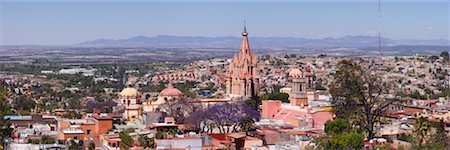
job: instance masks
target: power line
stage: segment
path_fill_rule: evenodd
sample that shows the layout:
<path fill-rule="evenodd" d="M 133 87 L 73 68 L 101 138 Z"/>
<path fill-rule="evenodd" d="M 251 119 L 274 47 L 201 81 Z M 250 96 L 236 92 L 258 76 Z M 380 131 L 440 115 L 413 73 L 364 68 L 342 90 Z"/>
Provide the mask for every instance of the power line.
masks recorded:
<path fill-rule="evenodd" d="M 381 0 L 378 0 L 378 16 L 377 14 L 378 22 L 378 49 L 380 57 L 380 58 L 382 57 L 381 44 L 381 16 L 382 18 L 381 13 Z"/>

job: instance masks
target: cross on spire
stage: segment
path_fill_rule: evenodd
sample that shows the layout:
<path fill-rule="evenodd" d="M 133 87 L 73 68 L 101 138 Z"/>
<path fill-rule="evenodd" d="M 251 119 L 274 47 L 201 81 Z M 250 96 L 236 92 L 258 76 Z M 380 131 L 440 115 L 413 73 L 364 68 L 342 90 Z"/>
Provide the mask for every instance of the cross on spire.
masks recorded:
<path fill-rule="evenodd" d="M 244 29 L 242 34 L 243 36 L 247 36 L 248 35 L 246 27 L 246 21 L 244 19 Z"/>

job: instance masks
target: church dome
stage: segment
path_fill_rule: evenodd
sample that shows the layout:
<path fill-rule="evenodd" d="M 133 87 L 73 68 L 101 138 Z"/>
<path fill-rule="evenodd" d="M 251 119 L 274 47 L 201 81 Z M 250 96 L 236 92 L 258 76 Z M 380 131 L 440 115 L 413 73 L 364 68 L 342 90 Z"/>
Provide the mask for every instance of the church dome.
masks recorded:
<path fill-rule="evenodd" d="M 289 76 L 292 77 L 302 77 L 303 76 L 303 72 L 300 70 L 296 68 L 292 69 L 291 70 L 289 73 Z"/>
<path fill-rule="evenodd" d="M 124 89 L 118 94 L 121 96 L 123 96 L 134 97 L 138 95 L 138 90 L 134 88 L 130 87 Z"/>
<path fill-rule="evenodd" d="M 169 87 L 163 90 L 159 93 L 159 96 L 183 96 L 183 93 L 179 90 L 173 87 L 174 86 L 169 86 Z"/>
<path fill-rule="evenodd" d="M 310 67 L 308 66 L 305 71 L 305 76 L 308 77 L 313 77 L 314 76 L 312 71 Z"/>

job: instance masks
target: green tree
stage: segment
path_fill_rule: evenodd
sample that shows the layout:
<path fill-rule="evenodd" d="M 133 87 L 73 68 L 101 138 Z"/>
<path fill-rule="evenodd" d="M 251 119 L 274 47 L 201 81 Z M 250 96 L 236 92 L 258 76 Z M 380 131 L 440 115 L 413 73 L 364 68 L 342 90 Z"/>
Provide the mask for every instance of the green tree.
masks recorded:
<path fill-rule="evenodd" d="M 75 119 L 81 119 L 82 115 L 78 113 L 77 113 L 74 111 L 71 111 L 67 112 L 65 115 L 64 113 L 64 118 Z"/>
<path fill-rule="evenodd" d="M 274 93 L 270 93 L 263 96 L 263 99 L 266 100 L 281 100 L 283 102 L 287 103 L 291 102 L 289 100 L 289 95 L 287 93 L 273 92 Z"/>
<path fill-rule="evenodd" d="M 444 51 L 440 53 L 440 57 L 442 57 L 443 58 L 445 62 L 449 62 L 448 61 L 450 57 L 449 58 L 449 53 L 446 51 Z"/>
<path fill-rule="evenodd" d="M 55 138 L 48 136 L 42 136 L 41 141 L 42 144 L 51 144 L 55 143 Z"/>
<path fill-rule="evenodd" d="M 161 131 L 157 131 L 155 134 L 155 138 L 159 139 L 163 139 L 164 137 L 164 133 Z"/>
<path fill-rule="evenodd" d="M 147 135 L 143 135 L 139 136 L 138 140 L 140 144 L 140 146 L 141 146 L 145 148 L 153 148 L 154 146 L 154 138 L 148 138 Z"/>
<path fill-rule="evenodd" d="M 79 150 L 83 148 L 77 143 L 73 141 L 69 142 L 71 143 L 69 147 L 69 150 Z"/>
<path fill-rule="evenodd" d="M 283 89 L 283 86 L 275 84 L 271 87 L 273 88 L 273 92 L 279 92 L 282 87 Z"/>
<path fill-rule="evenodd" d="M 14 108 L 17 110 L 29 110 L 34 108 L 36 104 L 31 98 L 23 96 L 19 96 L 14 102 Z"/>
<path fill-rule="evenodd" d="M 241 128 L 241 130 L 245 132 L 246 134 L 247 136 L 248 134 L 248 132 L 253 130 L 254 128 L 255 130 L 254 124 L 254 120 L 250 117 L 246 115 L 242 118 L 241 125 L 242 123 Z"/>
<path fill-rule="evenodd" d="M 10 124 L 11 125 L 8 120 L 3 117 L 6 115 L 12 114 L 11 108 L 8 102 L 7 103 L 6 93 L 6 89 L 4 88 L 3 87 L 0 91 L 0 150 L 3 149 L 4 143 L 5 145 L 5 140 L 6 140 L 11 137 L 12 128 L 10 128 Z"/>
<path fill-rule="evenodd" d="M 340 134 L 333 136 L 333 138 L 329 141 L 329 145 L 324 149 L 360 149 L 364 146 L 364 142 L 363 144 L 365 138 L 364 134 L 359 132 L 353 131 L 354 132 Z"/>
<path fill-rule="evenodd" d="M 351 60 L 341 60 L 337 65 L 337 70 L 335 75 L 334 73 L 334 80 L 330 87 L 330 92 L 333 98 L 332 100 L 333 110 L 337 118 L 350 119 L 355 110 L 360 110 L 363 115 L 362 121 L 359 126 L 366 130 L 367 139 L 372 139 L 374 135 L 374 125 L 388 108 L 391 104 L 398 101 L 397 99 L 389 98 L 384 98 L 385 95 L 389 94 L 390 84 L 382 80 L 384 79 L 369 70 L 363 68 Z"/>
<path fill-rule="evenodd" d="M 360 149 L 364 146 L 364 142 L 365 136 L 363 132 L 361 132 L 362 130 L 354 130 L 350 132 L 345 132 L 338 134 L 333 135 L 330 139 L 330 137 L 320 137 L 315 140 L 315 142 L 318 147 L 314 149 L 350 149 L 348 150 L 355 149 Z"/>
<path fill-rule="evenodd" d="M 80 99 L 75 98 L 71 98 L 68 100 L 69 108 L 72 109 L 81 109 L 82 107 L 82 103 L 81 105 Z"/>
<path fill-rule="evenodd" d="M 119 133 L 119 138 L 121 139 L 120 146 L 122 150 L 122 148 L 125 149 L 130 149 L 128 148 L 132 147 L 134 141 L 128 134 L 132 132 L 134 132 L 134 130 L 132 129 L 129 129 L 122 131 Z"/>
<path fill-rule="evenodd" d="M 430 149 L 428 150 L 441 149 L 449 149 L 449 146 L 444 126 L 445 126 L 443 121 L 442 120 L 438 122 L 432 122 L 428 121 L 426 117 L 419 117 L 421 118 L 417 118 L 415 123 L 414 124 L 414 131 L 413 138 L 412 142 L 414 143 L 411 149 L 415 150 Z M 432 127 L 436 128 L 436 133 L 429 135 L 432 133 L 430 132 Z"/>
<path fill-rule="evenodd" d="M 246 105 L 247 105 L 253 109 L 258 111 L 259 107 L 259 106 L 261 102 L 260 98 L 256 97 L 251 97 L 253 98 L 250 98 L 245 101 Z"/>
<path fill-rule="evenodd" d="M 330 137 L 331 135 L 331 139 L 325 142 L 321 143 L 324 149 L 361 149 L 363 146 L 363 142 L 365 137 L 363 133 L 359 128 L 351 129 L 349 122 L 347 120 L 340 118 L 336 118 L 338 119 L 327 121 L 325 124 L 325 131 Z"/>
<path fill-rule="evenodd" d="M 347 120 L 340 118 L 338 118 L 334 120 L 330 120 L 325 123 L 325 132 L 330 135 L 337 135 L 349 130 L 349 124 Z"/>
<path fill-rule="evenodd" d="M 450 149 L 450 147 L 446 133 L 445 129 L 445 125 L 443 121 L 444 120 L 440 120 L 440 121 L 435 123 L 436 132 L 434 136 L 433 134 L 431 141 L 436 144 L 439 149 Z"/>
<path fill-rule="evenodd" d="M 415 142 L 418 147 L 420 147 L 425 143 L 427 143 L 428 138 L 427 136 L 431 126 L 429 121 L 425 117 L 421 117 L 417 119 L 414 125 L 414 133 L 416 134 L 415 137 Z"/>

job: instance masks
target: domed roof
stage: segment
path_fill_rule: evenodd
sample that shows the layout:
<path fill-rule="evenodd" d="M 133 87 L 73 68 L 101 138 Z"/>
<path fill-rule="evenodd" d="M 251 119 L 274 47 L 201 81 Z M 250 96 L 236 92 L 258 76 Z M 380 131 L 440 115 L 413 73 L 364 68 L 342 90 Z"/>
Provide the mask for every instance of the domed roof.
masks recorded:
<path fill-rule="evenodd" d="M 306 66 L 305 75 L 306 77 L 310 77 L 314 76 L 312 70 L 311 71 L 311 67 L 308 66 L 307 68 Z"/>
<path fill-rule="evenodd" d="M 303 76 L 303 72 L 300 70 L 296 68 L 292 69 L 291 70 L 289 73 L 289 76 L 292 77 L 302 77 Z"/>
<path fill-rule="evenodd" d="M 120 96 L 124 96 L 133 97 L 138 95 L 138 90 L 134 88 L 130 87 L 128 87 L 124 89 L 119 93 Z"/>
<path fill-rule="evenodd" d="M 181 96 L 184 94 L 179 90 L 177 89 L 172 86 L 169 86 L 169 87 L 163 90 L 159 93 L 159 96 Z"/>

